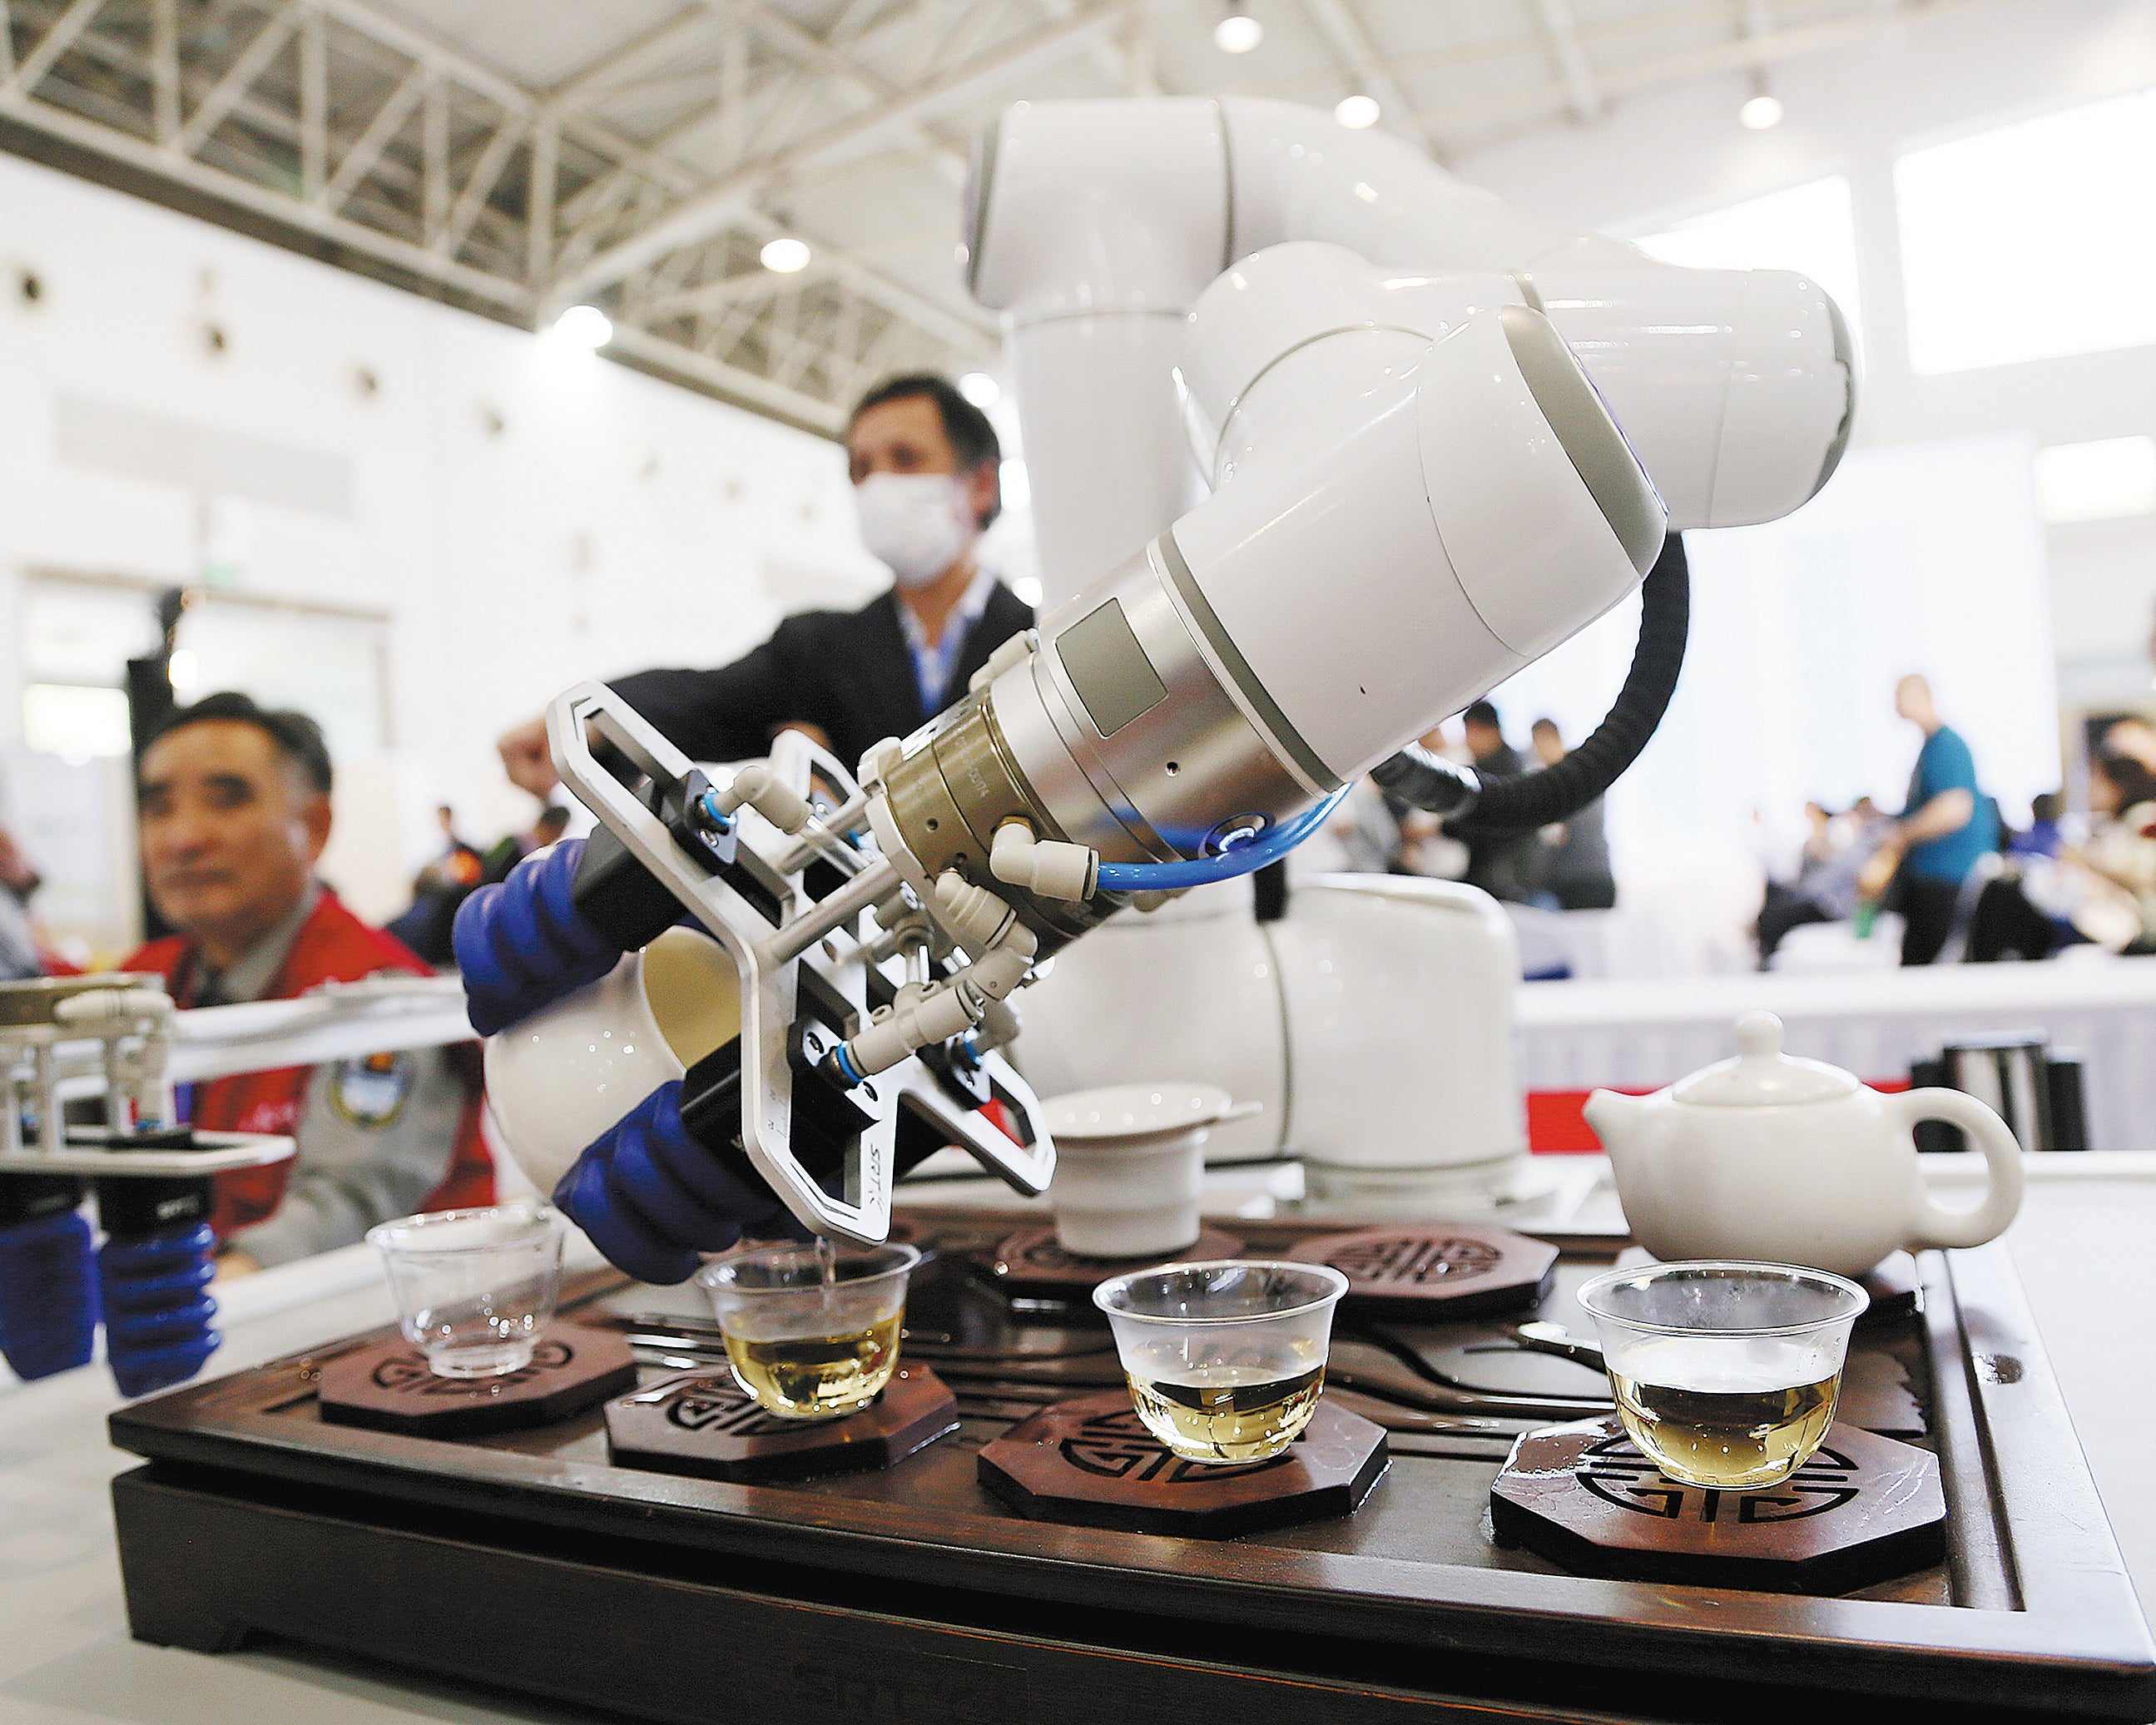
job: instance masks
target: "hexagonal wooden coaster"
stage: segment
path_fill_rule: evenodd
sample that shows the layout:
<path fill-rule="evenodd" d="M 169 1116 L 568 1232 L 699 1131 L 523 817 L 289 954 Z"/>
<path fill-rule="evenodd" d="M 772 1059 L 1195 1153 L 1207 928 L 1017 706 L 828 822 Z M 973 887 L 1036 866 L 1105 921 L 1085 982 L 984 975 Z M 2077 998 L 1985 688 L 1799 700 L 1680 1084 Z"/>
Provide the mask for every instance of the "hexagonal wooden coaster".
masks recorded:
<path fill-rule="evenodd" d="M 609 1403 L 605 1410 L 610 1458 L 616 1465 L 668 1473 L 752 1482 L 876 1470 L 894 1464 L 958 1428 L 954 1394 L 931 1370 L 921 1366 L 901 1366 L 875 1402 L 857 1414 L 836 1420 L 805 1420 L 771 1414 L 758 1406 L 725 1368 L 699 1367 Z"/>
<path fill-rule="evenodd" d="M 1070 1253 L 1058 1242 L 1053 1224 L 1030 1228 L 1009 1235 L 979 1260 L 998 1288 L 1016 1297 L 1085 1301 L 1096 1285 L 1111 1276 L 1171 1262 L 1200 1261 L 1238 1255 L 1243 1250 L 1242 1241 L 1217 1229 L 1204 1227 L 1195 1241 L 1179 1251 L 1120 1259 L 1079 1255 Z"/>
<path fill-rule="evenodd" d="M 482 1378 L 447 1378 L 434 1373 L 420 1351 L 398 1337 L 325 1363 L 317 1384 L 321 1415 L 329 1423 L 360 1425 L 428 1436 L 462 1437 L 552 1424 L 635 1386 L 636 1368 L 628 1343 L 617 1335 L 576 1325 L 557 1324 L 547 1330 L 527 1366 L 514 1373 Z"/>
<path fill-rule="evenodd" d="M 1492 1524 L 1501 1543 L 1517 1543 L 1574 1573 L 1593 1576 L 1826 1595 L 1892 1579 L 1941 1562 L 1945 1555 L 1945 1508 L 1936 1458 L 1922 1450 L 1836 1422 L 1811 1460 L 1780 1486 L 1748 1491 L 1706 1490 L 1669 1481 L 1632 1444 L 1614 1415 L 1527 1434 L 1520 1439 L 1491 1489 Z"/>
<path fill-rule="evenodd" d="M 1389 1464 L 1385 1432 L 1375 1424 L 1322 1399 L 1305 1431 L 1279 1457 L 1243 1466 L 1216 1466 L 1185 1461 L 1171 1455 L 1142 1425 L 1126 1393 L 1112 1392 L 1054 1404 L 1024 1421 L 979 1451 L 977 1472 L 982 1485 L 1029 1519 L 1086 1524 L 1129 1531 L 1219 1538 L 1337 1517 L 1357 1508 Z"/>
<path fill-rule="evenodd" d="M 1559 1251 L 1555 1245 L 1494 1226 L 1441 1222 L 1370 1229 L 1311 1238 L 1286 1254 L 1292 1260 L 1329 1265 L 1348 1276 L 1350 1286 L 1342 1304 L 1351 1314 L 1425 1322 L 1534 1307 L 1550 1286 Z"/>

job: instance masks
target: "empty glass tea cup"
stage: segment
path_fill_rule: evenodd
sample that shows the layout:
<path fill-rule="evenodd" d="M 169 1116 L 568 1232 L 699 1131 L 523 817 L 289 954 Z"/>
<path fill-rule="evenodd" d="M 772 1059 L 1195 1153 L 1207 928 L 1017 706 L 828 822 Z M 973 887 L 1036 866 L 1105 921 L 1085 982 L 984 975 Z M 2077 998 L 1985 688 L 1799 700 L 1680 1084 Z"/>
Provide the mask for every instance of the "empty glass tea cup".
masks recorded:
<path fill-rule="evenodd" d="M 1870 1301 L 1862 1288 L 1840 1276 L 1798 1266 L 1730 1260 L 1696 1260 L 1609 1271 L 1585 1283 L 1577 1296 L 1594 1321 L 1621 1421 L 1635 1445 L 1672 1481 L 1696 1486 L 1743 1491 L 1775 1486 L 1795 1472 L 1816 1450 L 1833 1421 L 1851 1330 Z"/>
<path fill-rule="evenodd" d="M 844 1416 L 866 1408 L 889 1382 L 898 1363 L 907 1278 L 921 1255 L 909 1245 L 834 1246 L 824 1255 L 813 1244 L 767 1246 L 732 1254 L 708 1265 L 696 1278 L 711 1301 L 737 1383 L 767 1411 L 785 1417 L 815 1420 Z"/>
<path fill-rule="evenodd" d="M 531 1199 L 489 1207 L 418 1214 L 378 1224 L 366 1237 L 381 1253 L 406 1339 L 422 1349 L 433 1372 L 450 1378 L 480 1378 L 516 1372 L 530 1363 L 543 1328 L 553 1315 L 557 1297 L 564 1224 L 557 1212 Z"/>
<path fill-rule="evenodd" d="M 1333 1310 L 1349 1285 L 1344 1275 L 1327 1266 L 1268 1261 L 1227 1260 L 1178 1264 L 1115 1276 L 1096 1287 L 1093 1300 L 1109 1320 L 1137 1411 L 1149 1431 L 1179 1458 L 1211 1464 L 1253 1463 L 1281 1453 L 1307 1425 L 1322 1393 Z"/>

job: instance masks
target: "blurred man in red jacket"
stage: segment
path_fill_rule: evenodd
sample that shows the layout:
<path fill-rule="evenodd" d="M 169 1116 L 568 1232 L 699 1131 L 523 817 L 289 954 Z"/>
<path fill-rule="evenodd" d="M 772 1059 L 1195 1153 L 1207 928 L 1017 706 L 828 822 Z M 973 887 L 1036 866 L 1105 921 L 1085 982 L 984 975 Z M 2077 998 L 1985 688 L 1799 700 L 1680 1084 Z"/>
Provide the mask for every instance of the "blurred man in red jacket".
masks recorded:
<path fill-rule="evenodd" d="M 147 891 L 159 913 L 179 932 L 143 947 L 122 968 L 159 974 L 182 1008 L 293 998 L 320 985 L 388 973 L 427 975 L 428 967 L 394 937 L 361 922 L 312 872 L 331 833 L 331 764 L 319 728 L 301 713 L 264 711 L 245 695 L 215 694 L 169 716 L 144 752 L 138 774 L 139 835 Z M 226 1272 L 268 1266 L 357 1241 L 373 1223 L 415 1211 L 491 1203 L 494 1171 L 480 1132 L 481 1100 L 475 1047 L 464 1045 L 227 1076 L 192 1086 L 187 1117 L 199 1128 L 294 1135 L 299 1154 L 290 1163 L 216 1176 L 215 1223 Z"/>

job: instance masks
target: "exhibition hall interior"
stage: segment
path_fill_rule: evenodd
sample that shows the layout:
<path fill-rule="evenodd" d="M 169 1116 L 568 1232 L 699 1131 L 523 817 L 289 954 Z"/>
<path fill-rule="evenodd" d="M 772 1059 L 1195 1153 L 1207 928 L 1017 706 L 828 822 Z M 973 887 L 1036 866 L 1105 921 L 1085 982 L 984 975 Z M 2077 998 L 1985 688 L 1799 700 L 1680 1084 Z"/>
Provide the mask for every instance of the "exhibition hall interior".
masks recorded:
<path fill-rule="evenodd" d="M 0 0 L 0 1725 L 239 1721 L 1184 1721 L 1917 1719 L 2153 1721 L 2156 1232 L 2156 0 Z"/>

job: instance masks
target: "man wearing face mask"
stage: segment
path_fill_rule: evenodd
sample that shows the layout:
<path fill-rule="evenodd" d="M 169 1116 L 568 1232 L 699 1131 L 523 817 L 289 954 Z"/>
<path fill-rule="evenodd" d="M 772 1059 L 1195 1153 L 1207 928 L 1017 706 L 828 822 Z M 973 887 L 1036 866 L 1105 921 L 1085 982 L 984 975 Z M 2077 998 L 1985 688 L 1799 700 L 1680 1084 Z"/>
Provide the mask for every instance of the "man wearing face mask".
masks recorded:
<path fill-rule="evenodd" d="M 1032 610 L 975 559 L 977 540 L 1000 510 L 998 439 L 986 417 L 942 376 L 921 374 L 895 377 L 868 393 L 853 411 L 845 439 L 861 531 L 866 547 L 894 572 L 895 587 L 858 611 L 803 613 L 784 619 L 769 640 L 733 664 L 714 670 L 654 670 L 611 680 L 616 691 L 692 760 L 731 761 L 764 755 L 778 730 L 807 729 L 850 768 L 876 741 L 906 735 L 966 692 L 969 678 L 1006 639 L 1033 625 Z M 504 735 L 500 751 L 512 782 L 542 798 L 557 783 L 541 720 Z"/>

